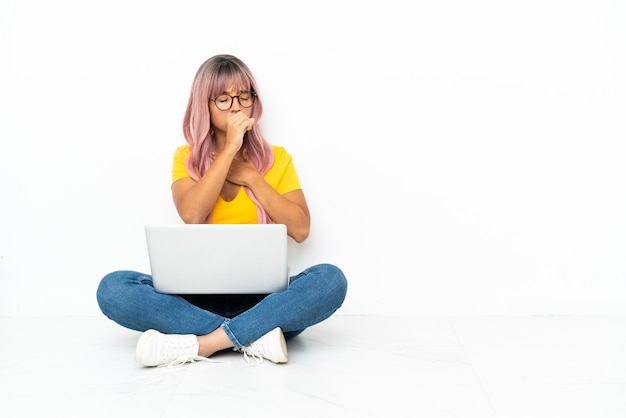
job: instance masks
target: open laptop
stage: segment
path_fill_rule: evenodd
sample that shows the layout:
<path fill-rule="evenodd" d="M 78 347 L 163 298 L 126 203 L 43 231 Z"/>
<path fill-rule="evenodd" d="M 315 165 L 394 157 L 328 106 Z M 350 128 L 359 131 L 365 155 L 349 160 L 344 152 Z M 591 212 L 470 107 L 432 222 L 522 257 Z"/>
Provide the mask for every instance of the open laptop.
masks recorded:
<path fill-rule="evenodd" d="M 179 224 L 175 225 L 145 225 L 145 231 L 154 289 L 158 292 L 172 294 L 267 294 L 287 289 L 289 284 L 288 253 L 288 241 L 285 224 Z"/>

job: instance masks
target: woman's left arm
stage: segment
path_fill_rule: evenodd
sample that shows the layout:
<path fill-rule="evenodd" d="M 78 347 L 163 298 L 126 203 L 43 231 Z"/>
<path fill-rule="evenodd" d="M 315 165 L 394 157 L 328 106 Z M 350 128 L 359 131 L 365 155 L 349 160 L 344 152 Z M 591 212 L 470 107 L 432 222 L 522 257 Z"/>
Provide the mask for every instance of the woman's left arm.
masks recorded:
<path fill-rule="evenodd" d="M 287 225 L 287 233 L 298 243 L 302 242 L 308 237 L 310 230 L 310 215 L 303 191 L 301 190 L 295 190 L 281 195 L 275 190 L 261 177 L 257 185 L 248 185 L 251 189 L 269 216 L 275 223 Z"/>
<path fill-rule="evenodd" d="M 236 184 L 249 187 L 274 223 L 285 224 L 287 228 L 287 233 L 297 242 L 302 242 L 308 237 L 310 230 L 310 215 L 308 207 L 303 191 L 299 189 L 281 195 L 269 184 L 265 180 L 258 172 L 252 162 L 244 151 L 244 161 L 233 159 L 229 172 L 227 176 L 227 181 Z"/>

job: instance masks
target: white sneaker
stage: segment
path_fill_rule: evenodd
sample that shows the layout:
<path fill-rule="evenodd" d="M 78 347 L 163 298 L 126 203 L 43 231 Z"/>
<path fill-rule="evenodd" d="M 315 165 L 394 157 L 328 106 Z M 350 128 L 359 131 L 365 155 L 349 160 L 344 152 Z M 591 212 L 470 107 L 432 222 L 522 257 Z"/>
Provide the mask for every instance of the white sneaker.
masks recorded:
<path fill-rule="evenodd" d="M 203 360 L 210 361 L 209 359 L 198 355 L 199 344 L 195 335 L 185 334 L 164 334 L 152 329 L 143 333 L 138 341 L 135 354 L 135 359 L 140 365 L 149 367 L 160 366 L 172 366 L 181 365 L 185 363 Z"/>
<path fill-rule="evenodd" d="M 276 363 L 287 363 L 288 357 L 286 343 L 284 336 L 280 328 L 275 328 L 257 340 L 246 346 L 241 347 L 239 351 L 243 352 L 246 361 L 249 361 L 249 356 L 255 359 L 258 363 L 262 362 L 264 358 Z"/>

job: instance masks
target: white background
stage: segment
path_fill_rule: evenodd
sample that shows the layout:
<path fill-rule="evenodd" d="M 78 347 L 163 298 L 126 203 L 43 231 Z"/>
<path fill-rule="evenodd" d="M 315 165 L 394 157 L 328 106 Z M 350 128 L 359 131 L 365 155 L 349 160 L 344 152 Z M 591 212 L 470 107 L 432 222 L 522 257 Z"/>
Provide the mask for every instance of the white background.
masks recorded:
<path fill-rule="evenodd" d="M 342 266 L 350 283 L 343 314 L 582 314 L 626 313 L 626 154 L 626 5 L 619 0 L 461 1 L 319 1 L 306 3 L 283 1 L 88 1 L 0 0 L 0 315 L 99 315 L 94 293 L 102 275 L 117 269 L 149 270 L 143 228 L 146 223 L 179 222 L 169 194 L 172 151 L 184 142 L 181 127 L 192 79 L 201 62 L 219 52 L 242 57 L 255 74 L 266 107 L 262 125 L 270 143 L 284 145 L 294 158 L 313 216 L 312 235 L 303 245 L 290 245 L 293 271 L 321 261 Z"/>

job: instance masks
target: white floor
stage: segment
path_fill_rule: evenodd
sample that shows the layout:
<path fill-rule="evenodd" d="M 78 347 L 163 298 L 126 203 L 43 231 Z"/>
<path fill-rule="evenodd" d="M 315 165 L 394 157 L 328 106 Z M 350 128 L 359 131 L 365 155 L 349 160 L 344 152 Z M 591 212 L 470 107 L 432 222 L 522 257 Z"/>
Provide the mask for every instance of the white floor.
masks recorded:
<path fill-rule="evenodd" d="M 247 363 L 240 353 L 228 352 L 213 357 L 220 363 L 194 363 L 175 368 L 141 368 L 134 362 L 133 353 L 138 334 L 121 328 L 103 317 L 36 318 L 0 318 L 0 417 L 174 417 L 197 416 L 322 417 L 349 417 L 578 418 L 626 418 L 626 317 L 575 317 L 571 316 L 501 317 L 416 317 L 408 318 L 337 315 L 307 331 L 289 344 L 289 363 L 284 365 Z"/>

